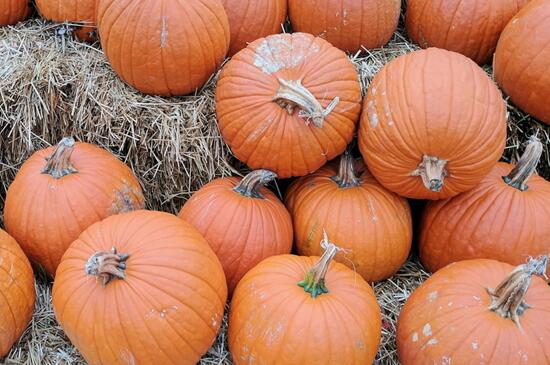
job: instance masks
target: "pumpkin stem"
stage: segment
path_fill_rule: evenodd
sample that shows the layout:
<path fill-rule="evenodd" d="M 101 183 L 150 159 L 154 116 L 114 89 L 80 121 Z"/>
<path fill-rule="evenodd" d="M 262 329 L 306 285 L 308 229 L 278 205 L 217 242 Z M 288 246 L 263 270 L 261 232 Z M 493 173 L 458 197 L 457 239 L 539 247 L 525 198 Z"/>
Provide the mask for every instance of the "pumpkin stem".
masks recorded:
<path fill-rule="evenodd" d="M 325 250 L 323 254 L 314 266 L 307 273 L 304 280 L 297 283 L 298 286 L 304 288 L 305 292 L 310 293 L 313 299 L 320 295 L 329 292 L 326 286 L 325 279 L 328 269 L 332 260 L 338 252 L 343 250 L 328 240 L 327 233 L 324 231 L 321 243 L 321 247 Z"/>
<path fill-rule="evenodd" d="M 449 176 L 447 169 L 446 170 L 447 161 L 428 155 L 424 155 L 422 162 L 418 166 L 416 170 L 411 173 L 411 176 L 420 176 L 426 188 L 434 192 L 440 192 L 444 185 L 444 181 L 445 177 Z"/>
<path fill-rule="evenodd" d="M 503 179 L 508 185 L 521 191 L 525 191 L 528 190 L 528 185 L 526 184 L 529 178 L 536 172 L 536 168 L 539 162 L 543 152 L 543 145 L 536 136 L 532 136 L 529 141 L 529 143 L 520 159 L 516 165 L 508 175 L 503 177 Z"/>
<path fill-rule="evenodd" d="M 537 258 L 529 258 L 528 262 L 517 267 L 494 289 L 488 288 L 487 291 L 492 298 L 492 302 L 488 309 L 505 318 L 509 318 L 521 329 L 519 318 L 530 306 L 523 300 L 528 290 L 531 283 L 532 275 L 543 276 L 547 281 L 546 270 L 548 262 L 548 256 L 541 256 Z"/>
<path fill-rule="evenodd" d="M 70 158 L 75 146 L 75 140 L 71 137 L 64 137 L 58 144 L 51 155 L 46 158 L 46 164 L 42 171 L 43 174 L 50 174 L 54 179 L 59 179 L 67 175 L 79 172 L 71 165 Z"/>
<path fill-rule="evenodd" d="M 251 172 L 242 179 L 239 183 L 233 190 L 246 197 L 262 199 L 266 198 L 261 194 L 260 190 L 261 186 L 265 186 L 272 181 L 278 177 L 274 172 L 267 170 L 260 169 Z"/>
<path fill-rule="evenodd" d="M 334 98 L 325 109 L 310 91 L 302 85 L 301 80 L 293 81 L 294 80 L 289 81 L 279 78 L 279 88 L 273 100 L 279 104 L 282 108 L 286 109 L 289 114 L 293 114 L 296 106 L 301 109 L 298 115 L 305 120 L 307 126 L 311 121 L 317 127 L 322 128 L 326 117 L 333 111 L 340 101 L 338 97 Z"/>
<path fill-rule="evenodd" d="M 126 278 L 125 272 L 126 266 L 126 262 L 129 258 L 129 254 L 118 254 L 116 248 L 113 247 L 110 252 L 99 252 L 91 256 L 85 266 L 85 271 L 87 275 L 96 276 L 97 279 L 105 286 L 115 278 L 122 279 Z"/>
<path fill-rule="evenodd" d="M 346 188 L 355 187 L 360 185 L 360 179 L 356 175 L 354 165 L 354 160 L 348 150 L 346 150 L 340 159 L 338 175 L 331 178 L 342 188 Z"/>

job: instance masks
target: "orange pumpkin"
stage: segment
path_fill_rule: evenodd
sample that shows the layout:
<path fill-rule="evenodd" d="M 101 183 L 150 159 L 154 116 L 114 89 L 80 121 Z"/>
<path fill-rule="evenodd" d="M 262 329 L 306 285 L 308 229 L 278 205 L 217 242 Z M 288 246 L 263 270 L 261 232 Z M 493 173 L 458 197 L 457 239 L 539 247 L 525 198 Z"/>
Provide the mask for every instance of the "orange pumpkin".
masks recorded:
<path fill-rule="evenodd" d="M 53 288 L 53 304 L 56 317 L 66 334 L 90 365 L 117 365 L 136 364 L 151 365 L 196 364 L 214 341 L 222 320 L 227 293 L 223 270 L 218 260 L 202 236 L 187 223 L 168 213 L 145 211 L 137 211 L 110 217 L 89 227 L 68 249 L 60 265 Z"/>
<path fill-rule="evenodd" d="M 67 22 L 77 24 L 73 28 L 75 35 L 81 40 L 91 42 L 96 41 L 96 28 L 95 24 L 96 6 L 96 0 L 36 0 L 36 6 L 41 16 L 46 19 L 56 22 Z"/>
<path fill-rule="evenodd" d="M 32 9 L 28 0 L 2 0 L 0 3 L 0 26 L 12 25 L 24 20 L 28 18 L 32 12 Z"/>
<path fill-rule="evenodd" d="M 144 200 L 139 182 L 130 169 L 110 153 L 94 145 L 85 143 L 77 143 L 71 138 L 65 138 L 56 147 L 52 147 L 36 152 L 24 163 L 7 192 L 4 215 L 6 230 L 15 238 L 32 261 L 43 266 L 49 274 L 53 276 L 64 252 L 83 230 L 92 224 L 110 215 L 142 208 Z"/>
<path fill-rule="evenodd" d="M 184 1 L 162 0 L 98 0 L 97 20 L 102 48 L 112 67 L 122 80 L 142 93 L 165 96 L 189 94 L 195 92 L 203 86 L 218 68 L 228 51 L 230 38 L 229 25 L 226 13 L 220 0 L 188 0 Z"/>
<path fill-rule="evenodd" d="M 513 264 L 519 264 L 529 255 L 550 254 L 550 183 L 539 176 L 533 175 L 543 150 L 543 144 L 534 137 L 527 148 L 525 153 L 516 166 L 505 163 L 498 163 L 488 175 L 473 189 L 450 199 L 429 203 L 424 212 L 420 232 L 420 253 L 423 264 L 431 271 L 435 271 L 454 261 L 478 258 L 492 259 Z"/>
<path fill-rule="evenodd" d="M 206 239 L 222 263 L 227 281 L 229 292 L 231 294 L 241 278 L 252 268 L 261 261 L 270 256 L 291 252 L 293 230 L 290 216 L 285 207 L 273 193 L 263 186 L 277 177 L 274 173 L 264 170 L 258 170 L 250 173 L 243 179 L 234 177 L 217 179 L 207 184 L 193 195 L 181 209 L 179 217 L 185 220 L 197 229 Z"/>
<path fill-rule="evenodd" d="M 359 130 L 359 143 L 361 152 L 371 172 L 381 184 L 390 190 L 406 197 L 418 199 L 440 199 L 450 197 L 474 188 L 495 165 L 501 156 L 505 145 L 506 135 L 506 107 L 500 91 L 486 73 L 471 60 L 457 53 L 435 48 L 409 53 L 390 62 L 376 75 L 369 88 Z"/>
<path fill-rule="evenodd" d="M 386 190 L 365 170 L 360 176 L 356 176 L 353 158 L 347 153 L 340 159 L 340 165 L 329 164 L 312 174 L 296 180 L 287 191 L 285 202 L 292 215 L 295 241 L 299 255 L 316 256 L 321 254 L 321 246 L 312 243 L 321 241 L 323 230 L 346 250 L 345 254 L 338 255 L 336 260 L 352 268 L 368 282 L 381 280 L 393 275 L 406 260 L 410 252 L 412 237 L 412 221 L 410 208 L 406 200 Z"/>
<path fill-rule="evenodd" d="M 548 24 L 550 13 L 550 3 L 546 0 L 532 0 L 508 23 L 499 40 L 494 60 L 494 71 L 496 80 L 505 93 L 510 96 L 511 101 L 523 110 L 545 123 L 550 124 L 550 104 L 547 99 L 550 94 L 550 46 L 550 28 Z"/>
<path fill-rule="evenodd" d="M 27 258 L 15 240 L 0 228 L 0 359 L 2 359 L 9 351 L 12 346 L 24 331 L 31 319 L 34 307 L 35 298 L 34 279 L 32 268 Z"/>
<path fill-rule="evenodd" d="M 492 260 L 479 259 L 459 262 L 449 265 L 435 274 L 414 291 L 405 305 L 399 317 L 397 332 L 397 346 L 400 362 L 404 365 L 433 364 L 496 364 L 501 365 L 524 364 L 550 365 L 550 349 L 546 341 L 550 336 L 550 288 L 544 280 L 533 275 L 546 277 L 545 273 L 548 257 L 544 256 L 515 268 L 511 265 Z"/>
<path fill-rule="evenodd" d="M 472 59 L 479 64 L 486 64 L 493 55 L 500 35 L 507 23 L 528 0 L 447 0 L 443 1 L 423 0 L 409 0 L 407 3 L 406 24 L 407 33 L 412 40 L 423 48 L 432 47 L 439 47 L 460 53 Z"/>
<path fill-rule="evenodd" d="M 229 54 L 233 55 L 245 47 L 251 42 L 259 38 L 274 34 L 280 33 L 282 29 L 282 25 L 285 21 L 287 14 L 287 0 L 222 0 L 223 4 L 228 16 L 229 20 L 231 35 Z"/>
<path fill-rule="evenodd" d="M 339 249 L 336 245 L 329 242 L 326 236 L 322 244 L 326 251 L 321 258 L 286 255 L 276 256 L 266 259 L 245 275 L 235 290 L 229 316 L 229 346 L 235 365 L 250 364 L 257 361 L 267 364 L 292 365 L 298 364 L 309 365 L 337 364 L 356 365 L 371 364 L 375 357 L 380 339 L 381 327 L 381 315 L 373 290 L 363 279 L 344 265 L 330 262 Z"/>
<path fill-rule="evenodd" d="M 273 171 L 280 177 L 301 176 L 314 171 L 343 152 L 352 138 L 360 110 L 361 92 L 357 73 L 353 65 L 343 52 L 335 48 L 323 39 L 302 33 L 274 35 L 257 40 L 236 55 L 226 64 L 219 78 L 216 93 L 216 109 L 220 130 L 236 157 L 253 169 L 263 168 Z"/>
<path fill-rule="evenodd" d="M 289 16 L 294 30 L 313 34 L 324 38 L 336 47 L 354 53 L 365 47 L 369 49 L 383 47 L 390 39 L 397 27 L 401 10 L 401 0 L 357 0 L 353 1 L 337 0 L 327 0 L 322 2 L 315 0 L 289 0 Z"/>

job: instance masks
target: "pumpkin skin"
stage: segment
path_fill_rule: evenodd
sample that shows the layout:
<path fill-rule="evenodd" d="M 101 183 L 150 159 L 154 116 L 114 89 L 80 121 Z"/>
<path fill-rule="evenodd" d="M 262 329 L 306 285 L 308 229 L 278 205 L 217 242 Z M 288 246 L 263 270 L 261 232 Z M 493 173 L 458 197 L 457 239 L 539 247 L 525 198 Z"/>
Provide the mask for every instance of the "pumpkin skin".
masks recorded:
<path fill-rule="evenodd" d="M 230 295 L 242 277 L 258 263 L 269 256 L 290 253 L 293 240 L 293 231 L 291 218 L 285 207 L 269 189 L 260 186 L 276 177 L 272 172 L 259 170 L 252 173 L 246 177 L 254 180 L 246 186 L 242 184 L 248 180 L 233 177 L 216 179 L 204 186 L 191 197 L 182 208 L 178 216 L 194 226 L 206 239 L 222 263 L 227 281 Z"/>
<path fill-rule="evenodd" d="M 0 26 L 13 25 L 28 18 L 32 12 L 32 9 L 30 5 L 28 0 L 3 0 L 0 4 Z"/>
<path fill-rule="evenodd" d="M 412 41 L 418 44 L 423 48 L 434 47 L 442 48 L 460 53 L 472 59 L 479 64 L 486 64 L 493 55 L 500 35 L 508 22 L 528 0 L 409 0 L 407 4 L 406 25 L 407 32 Z"/>
<path fill-rule="evenodd" d="M 282 23 L 284 23 L 287 15 L 287 0 L 222 0 L 225 9 L 229 20 L 231 36 L 229 54 L 233 55 L 245 47 L 251 42 L 259 38 L 274 34 L 280 33 L 282 29 Z"/>
<path fill-rule="evenodd" d="M 494 60 L 494 71 L 496 81 L 515 105 L 545 123 L 550 124 L 550 104 L 547 99 L 550 92 L 550 50 L 547 46 L 550 42 L 550 30 L 547 25 L 550 14 L 550 5 L 548 1 L 533 0 L 526 6 L 508 23 L 499 40 Z"/>
<path fill-rule="evenodd" d="M 144 211 L 137 211 L 110 217 L 89 227 L 68 249 L 60 265 L 53 288 L 53 304 L 56 317 L 66 334 L 90 365 L 163 364 L 195 364 L 213 343 L 222 321 L 227 292 L 223 270 L 218 260 L 200 233 L 179 218 L 167 213 Z M 90 267 L 91 257 L 98 252 L 108 252 L 113 247 L 130 256 L 125 261 L 122 278 L 109 278 L 106 283 L 87 274 L 84 269 Z"/>
<path fill-rule="evenodd" d="M 400 362 L 404 365 L 429 364 L 497 364 L 501 365 L 524 364 L 550 365 L 550 350 L 544 340 L 550 335 L 550 289 L 543 279 L 534 276 L 525 297 L 525 302 L 532 306 L 518 318 L 523 331 L 509 318 L 504 318 L 487 308 L 493 302 L 486 289 L 495 287 L 515 268 L 511 265 L 492 260 L 479 259 L 459 262 L 450 265 L 436 273 L 413 292 L 403 308 L 399 318 L 397 332 L 397 345 Z"/>
<path fill-rule="evenodd" d="M 30 321 L 33 313 L 35 299 L 34 280 L 33 271 L 27 258 L 15 240 L 0 228 L 0 345 L 0 359 L 7 355 L 11 347 L 22 334 Z"/>
<path fill-rule="evenodd" d="M 433 200 L 447 198 L 471 189 L 493 168 L 501 156 L 505 145 L 506 133 L 506 108 L 501 93 L 488 75 L 472 61 L 460 54 L 440 49 L 432 48 L 413 52 L 397 58 L 390 62 L 376 75 L 369 88 L 359 129 L 359 147 L 370 171 L 380 183 L 388 189 L 408 198 Z"/>
<path fill-rule="evenodd" d="M 112 67 L 122 80 L 142 93 L 165 96 L 182 95 L 194 92 L 205 84 L 220 65 L 228 51 L 230 38 L 229 25 L 226 13 L 220 0 L 192 0 L 184 1 L 162 0 L 98 0 L 97 20 L 102 48 Z M 145 10 L 148 16 L 142 16 Z"/>
<path fill-rule="evenodd" d="M 22 166 L 8 190 L 5 204 L 4 219 L 7 232 L 15 238 L 31 261 L 43 266 L 49 274 L 53 276 L 64 252 L 75 239 L 90 225 L 110 215 L 143 208 L 144 199 L 139 182 L 128 167 L 110 153 L 94 145 L 85 143 L 76 143 L 70 138 L 66 138 L 57 146 L 35 152 Z M 76 169 L 76 173 L 63 172 L 63 176 L 55 177 L 50 173 L 42 172 L 48 164 L 47 159 L 56 151 L 62 151 L 62 158 L 56 160 L 63 162 L 63 157 L 69 161 L 63 168 L 68 170 L 70 166 Z"/>
<path fill-rule="evenodd" d="M 274 172 L 280 177 L 302 176 L 314 171 L 343 152 L 352 138 L 360 111 L 361 92 L 357 73 L 353 65 L 343 52 L 337 49 L 324 40 L 305 33 L 275 35 L 257 40 L 233 57 L 223 68 L 218 81 L 216 93 L 216 112 L 221 133 L 237 158 L 253 169 L 266 169 Z"/>
<path fill-rule="evenodd" d="M 313 34 L 324 38 L 336 47 L 349 52 L 355 53 L 365 47 L 369 49 L 383 47 L 390 39 L 397 27 L 401 10 L 401 0 L 360 0 L 356 1 L 336 0 L 319 1 L 315 0 L 289 0 L 289 16 L 294 30 Z"/>
<path fill-rule="evenodd" d="M 96 15 L 96 10 L 97 0 L 36 0 L 36 6 L 41 16 L 46 19 L 56 22 L 62 22 L 79 23 L 82 25 L 74 27 L 74 32 L 78 39 L 91 43 L 97 40 L 95 23 Z"/>

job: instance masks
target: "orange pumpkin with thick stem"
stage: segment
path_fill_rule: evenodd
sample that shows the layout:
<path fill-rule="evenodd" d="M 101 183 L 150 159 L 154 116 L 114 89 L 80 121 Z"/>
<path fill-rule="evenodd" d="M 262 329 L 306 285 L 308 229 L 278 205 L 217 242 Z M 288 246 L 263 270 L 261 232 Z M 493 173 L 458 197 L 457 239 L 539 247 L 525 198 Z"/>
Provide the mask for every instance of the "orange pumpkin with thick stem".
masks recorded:
<path fill-rule="evenodd" d="M 433 200 L 446 198 L 474 188 L 496 164 L 502 155 L 506 140 L 506 107 L 500 91 L 487 74 L 470 59 L 457 53 L 435 48 L 413 52 L 399 57 L 385 65 L 372 81 L 365 99 L 359 131 L 359 147 L 370 171 L 380 183 L 388 189 L 408 198 Z"/>
<path fill-rule="evenodd" d="M 366 169 L 358 176 L 355 171 L 353 158 L 347 153 L 341 157 L 339 165 L 330 164 L 309 175 L 296 180 L 288 189 L 285 202 L 293 218 L 295 243 L 299 254 L 305 256 L 316 256 L 321 254 L 321 247 L 317 244 L 311 244 L 321 240 L 324 231 L 346 251 L 335 257 L 337 261 L 346 265 L 358 273 L 368 282 L 383 280 L 395 273 L 408 257 L 412 239 L 412 223 L 411 212 L 407 201 L 382 187 Z"/>
<path fill-rule="evenodd" d="M 35 298 L 34 279 L 33 271 L 27 258 L 15 240 L 0 228 L 0 359 L 2 359 L 9 351 L 12 346 L 23 333 L 31 319 L 34 307 Z"/>
<path fill-rule="evenodd" d="M 421 259 L 425 267 L 432 271 L 436 271 L 452 262 L 469 259 L 482 258 L 492 259 L 513 264 L 518 264 L 524 261 L 524 257 L 550 253 L 550 187 L 550 182 L 534 174 L 543 150 L 543 144 L 533 136 L 524 154 L 516 166 L 501 162 L 473 189 L 450 199 L 430 203 L 426 206 L 421 225 L 419 242 Z"/>
<path fill-rule="evenodd" d="M 355 365 L 371 364 L 377 352 L 381 330 L 381 314 L 372 288 L 357 274 L 342 264 L 331 262 L 339 248 L 325 236 L 322 243 L 325 251 L 321 258 L 285 255 L 271 257 L 261 262 L 242 279 L 234 294 L 229 316 L 229 346 L 235 365 L 250 364 L 259 360 L 266 364 L 293 365 L 297 364 L 310 365 L 338 364 Z"/>
<path fill-rule="evenodd" d="M 0 26 L 12 25 L 24 20 L 28 18 L 32 12 L 32 8 L 30 4 L 29 0 L 2 0 L 0 3 Z"/>
<path fill-rule="evenodd" d="M 257 264 L 267 257 L 291 252 L 293 238 L 293 231 L 291 218 L 285 207 L 271 191 L 263 186 L 276 178 L 275 174 L 266 170 L 258 170 L 250 173 L 242 179 L 234 177 L 217 179 L 207 184 L 194 194 L 185 204 L 178 215 L 197 229 L 206 239 L 222 263 L 227 281 L 230 295 L 244 275 Z"/>
<path fill-rule="evenodd" d="M 353 65 L 343 52 L 337 49 L 324 40 L 304 33 L 274 35 L 257 40 L 236 55 L 226 64 L 219 77 L 216 93 L 216 110 L 221 133 L 237 158 L 253 169 L 267 169 L 274 172 L 280 177 L 302 176 L 315 171 L 325 163 L 341 154 L 353 137 L 354 131 L 360 112 L 361 92 L 357 73 Z"/>
<path fill-rule="evenodd" d="M 89 365 L 125 365 L 129 364 L 152 365 L 173 365 L 196 364 L 214 341 L 222 321 L 227 292 L 223 270 L 217 258 L 201 234 L 184 221 L 168 213 L 148 211 L 137 211 L 110 217 L 89 227 L 68 249 L 59 267 L 53 289 L 53 305 L 56 317 L 71 341 L 84 357 Z"/>
<path fill-rule="evenodd" d="M 482 259 L 463 261 L 452 264 L 437 272 L 413 292 L 403 308 L 398 320 L 397 337 L 397 350 L 400 362 L 404 365 L 433 364 L 491 364 L 506 365 L 527 364 L 550 365 L 550 349 L 546 341 L 550 336 L 550 286 L 539 275 L 547 279 L 545 274 L 548 256 L 529 259 L 528 263 L 515 267 L 498 261 Z"/>
<path fill-rule="evenodd" d="M 17 241 L 32 261 L 43 266 L 49 274 L 53 276 L 64 252 L 83 230 L 92 224 L 111 215 L 143 208 L 144 199 L 139 182 L 129 168 L 110 153 L 94 145 L 85 143 L 75 143 L 74 138 L 64 138 L 57 146 L 44 149 L 35 153 L 24 163 L 7 192 L 5 205 L 4 218 L 6 229 Z"/>
<path fill-rule="evenodd" d="M 67 22 L 75 25 L 72 28 L 76 36 L 81 40 L 88 42 L 94 42 L 97 38 L 95 21 L 97 0 L 36 0 L 36 6 L 41 16 L 46 19 L 56 22 Z"/>

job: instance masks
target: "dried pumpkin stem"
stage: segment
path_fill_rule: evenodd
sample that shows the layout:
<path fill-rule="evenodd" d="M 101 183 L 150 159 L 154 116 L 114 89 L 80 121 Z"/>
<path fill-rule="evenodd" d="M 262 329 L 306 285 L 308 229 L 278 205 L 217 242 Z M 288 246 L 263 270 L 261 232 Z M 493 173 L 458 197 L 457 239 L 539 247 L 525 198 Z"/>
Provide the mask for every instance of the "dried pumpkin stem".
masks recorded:
<path fill-rule="evenodd" d="M 59 179 L 67 175 L 79 172 L 71 164 L 70 160 L 75 144 L 75 140 L 71 137 L 66 137 L 61 140 L 55 148 L 52 154 L 46 158 L 46 164 L 42 171 L 43 174 L 50 174 L 54 179 Z"/>
<path fill-rule="evenodd" d="M 253 171 L 244 177 L 233 190 L 244 196 L 248 197 L 262 199 L 266 198 L 261 194 L 260 189 L 261 187 L 266 185 L 278 177 L 273 171 L 266 170 L 261 169 Z"/>
<path fill-rule="evenodd" d="M 304 288 L 305 292 L 310 293 L 313 298 L 315 298 L 322 294 L 330 292 L 326 286 L 325 278 L 331 262 L 335 256 L 341 249 L 333 243 L 329 241 L 327 234 L 324 231 L 324 236 L 320 246 L 325 250 L 323 254 L 314 266 L 307 273 L 303 281 L 298 282 L 297 285 Z"/>
<path fill-rule="evenodd" d="M 416 170 L 411 173 L 411 176 L 420 176 L 426 188 L 434 192 L 440 192 L 444 185 L 444 180 L 448 175 L 448 171 L 446 170 L 447 162 L 448 161 L 424 154 L 422 162 L 418 166 Z"/>
<path fill-rule="evenodd" d="M 317 127 L 322 128 L 326 117 L 333 111 L 340 101 L 338 97 L 334 98 L 328 106 L 325 109 L 316 98 L 307 88 L 302 85 L 301 80 L 291 80 L 289 81 L 279 78 L 279 88 L 273 100 L 278 103 L 281 107 L 286 109 L 289 114 L 293 114 L 296 106 L 301 109 L 298 115 L 305 120 L 307 126 L 311 121 Z"/>
<path fill-rule="evenodd" d="M 346 188 L 355 187 L 360 185 L 360 179 L 356 175 L 354 165 L 354 160 L 348 150 L 340 157 L 339 170 L 338 175 L 331 178 L 342 188 Z"/>
<path fill-rule="evenodd" d="M 115 278 L 122 279 L 126 278 L 125 272 L 126 266 L 126 261 L 130 258 L 128 254 L 118 254 L 116 248 L 112 248 L 110 252 L 99 252 L 90 257 L 85 266 L 85 271 L 87 275 L 95 276 L 100 281 L 103 286 L 105 286 Z"/>
<path fill-rule="evenodd" d="M 521 329 L 519 318 L 530 306 L 525 302 L 524 298 L 529 288 L 531 281 L 533 275 L 543 276 L 547 281 L 546 270 L 548 262 L 548 256 L 541 256 L 535 259 L 530 258 L 527 263 L 519 266 L 515 269 L 494 289 L 488 288 L 487 290 L 492 299 L 489 309 L 504 318 L 510 318 Z"/>
<path fill-rule="evenodd" d="M 516 165 L 508 175 L 503 177 L 503 180 L 510 186 L 522 191 L 528 190 L 527 180 L 536 172 L 537 166 L 541 158 L 543 151 L 543 145 L 536 136 L 532 136 L 529 141 L 529 143 L 520 159 Z"/>

